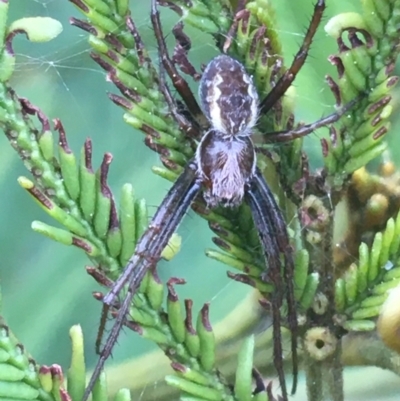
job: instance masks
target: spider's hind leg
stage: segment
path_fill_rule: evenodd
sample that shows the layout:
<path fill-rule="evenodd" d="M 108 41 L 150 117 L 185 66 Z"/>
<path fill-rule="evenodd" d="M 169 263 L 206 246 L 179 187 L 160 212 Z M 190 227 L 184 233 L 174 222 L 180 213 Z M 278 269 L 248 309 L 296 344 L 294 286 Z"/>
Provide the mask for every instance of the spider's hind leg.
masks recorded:
<path fill-rule="evenodd" d="M 157 5 L 157 0 L 151 0 L 151 20 L 157 42 L 157 44 L 161 61 L 164 68 L 171 80 L 174 87 L 181 97 L 190 113 L 201 125 L 206 123 L 204 116 L 197 101 L 185 79 L 180 75 L 175 65 L 169 56 L 167 47 L 164 38 L 160 18 L 160 16 Z"/>
<path fill-rule="evenodd" d="M 159 84 L 159 88 L 161 93 L 162 93 L 167 104 L 170 112 L 175 121 L 178 123 L 179 127 L 185 134 L 187 138 L 199 140 L 201 137 L 201 130 L 197 122 L 187 110 L 184 103 L 179 100 L 174 99 L 171 93 L 165 78 L 164 68 L 161 61 L 161 54 L 160 56 L 160 63 Z"/>
<path fill-rule="evenodd" d="M 264 114 L 270 110 L 275 104 L 285 93 L 296 77 L 296 76 L 303 66 L 307 58 L 311 45 L 312 41 L 319 26 L 325 9 L 325 0 L 317 0 L 310 23 L 303 41 L 290 66 L 276 84 L 262 101 L 260 105 L 260 113 Z"/>
<path fill-rule="evenodd" d="M 188 58 L 188 54 L 191 48 L 191 41 L 189 37 L 184 33 L 183 28 L 183 23 L 184 22 L 180 21 L 173 27 L 172 32 L 175 38 L 176 42 L 174 49 L 174 53 L 172 59 L 173 63 L 179 66 L 180 70 L 185 74 L 193 78 L 194 81 L 199 81 L 201 77 L 201 73 L 197 72 L 195 68 L 189 60 Z"/>

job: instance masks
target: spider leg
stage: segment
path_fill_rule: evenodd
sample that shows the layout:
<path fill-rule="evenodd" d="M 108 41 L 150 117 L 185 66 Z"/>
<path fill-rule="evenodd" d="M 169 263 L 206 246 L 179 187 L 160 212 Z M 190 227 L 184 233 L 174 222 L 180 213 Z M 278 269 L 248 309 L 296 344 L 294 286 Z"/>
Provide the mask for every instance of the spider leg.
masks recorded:
<path fill-rule="evenodd" d="M 160 49 L 160 61 L 159 84 L 159 88 L 164 97 L 169 109 L 172 116 L 178 124 L 180 129 L 183 130 L 188 137 L 200 140 L 201 134 L 200 127 L 198 126 L 197 121 L 190 121 L 180 112 L 176 102 L 171 93 L 167 83 L 165 79 L 165 71 L 163 67 L 161 51 Z"/>
<path fill-rule="evenodd" d="M 246 195 L 252 213 L 253 219 L 257 228 L 267 261 L 269 272 L 275 274 L 269 274 L 275 286 L 271 301 L 272 319 L 274 346 L 273 354 L 274 356 L 274 365 L 277 371 L 282 392 L 283 399 L 287 401 L 287 391 L 283 365 L 282 354 L 283 352 L 282 347 L 281 324 L 280 326 L 281 319 L 280 308 L 282 304 L 282 296 L 280 292 L 282 287 L 282 280 L 280 276 L 280 255 L 274 240 L 274 233 L 272 232 L 270 219 L 259 201 L 259 194 L 249 189 Z"/>
<path fill-rule="evenodd" d="M 320 119 L 312 123 L 305 125 L 290 130 L 276 131 L 264 136 L 268 142 L 284 142 L 291 141 L 298 138 L 305 136 L 311 133 L 317 129 L 334 123 L 338 121 L 344 115 L 363 97 L 363 93 L 351 101 L 346 104 L 338 111 Z"/>
<path fill-rule="evenodd" d="M 188 58 L 188 54 L 191 48 L 191 41 L 188 35 L 185 34 L 183 30 L 183 23 L 184 22 L 180 21 L 173 27 L 172 32 L 175 38 L 176 42 L 173 52 L 172 60 L 175 65 L 179 66 L 180 71 L 187 75 L 191 76 L 194 81 L 198 81 L 201 77 L 201 73 L 198 73 Z"/>
<path fill-rule="evenodd" d="M 294 80 L 297 74 L 305 63 L 311 44 L 318 27 L 320 24 L 325 7 L 325 0 L 317 0 L 314 9 L 313 15 L 308 28 L 302 44 L 300 48 L 296 54 L 292 63 L 288 70 L 286 70 L 282 77 L 278 81 L 268 94 L 262 101 L 260 105 L 260 113 L 267 113 L 284 94 Z"/>
<path fill-rule="evenodd" d="M 157 0 L 151 0 L 151 19 L 162 63 L 175 88 L 185 103 L 193 117 L 202 124 L 206 124 L 206 121 L 201 110 L 199 105 L 187 83 L 180 74 L 169 56 L 167 47 L 164 38 L 157 5 Z"/>
<path fill-rule="evenodd" d="M 292 393 L 295 393 L 297 385 L 297 375 L 298 371 L 297 360 L 297 321 L 296 302 L 294 296 L 294 263 L 292 250 L 287 232 L 286 223 L 272 193 L 263 176 L 260 170 L 257 167 L 254 181 L 257 189 L 260 193 L 261 197 L 265 203 L 265 208 L 270 211 L 270 217 L 272 224 L 274 237 L 276 238 L 280 251 L 284 256 L 285 265 L 284 268 L 284 274 L 287 287 L 288 318 L 288 322 L 292 335 L 293 372 L 294 380 L 292 388 Z"/>
<path fill-rule="evenodd" d="M 247 199 L 252 211 L 253 218 L 258 231 L 263 248 L 269 271 L 269 276 L 273 282 L 275 289 L 273 295 L 272 303 L 274 347 L 274 363 L 277 370 L 284 400 L 287 400 L 287 393 L 283 367 L 282 354 L 280 318 L 280 308 L 282 304 L 282 291 L 283 283 L 281 273 L 281 256 L 283 253 L 284 261 L 284 266 L 283 271 L 287 288 L 286 293 L 286 298 L 288 306 L 288 322 L 291 333 L 291 347 L 293 362 L 293 380 L 292 393 L 296 392 L 298 368 L 297 355 L 297 322 L 296 303 L 294 297 L 294 288 L 293 284 L 294 266 L 291 247 L 287 233 L 286 224 L 281 212 L 274 198 L 259 169 L 257 167 L 255 175 L 246 194 Z"/>
<path fill-rule="evenodd" d="M 167 245 L 170 238 L 177 228 L 189 207 L 199 191 L 201 184 L 196 177 L 196 166 L 191 162 L 168 192 L 149 225 L 147 229 L 137 243 L 134 254 L 129 260 L 123 272 L 103 299 L 103 310 L 99 329 L 98 344 L 105 329 L 106 316 L 110 308 L 115 305 L 115 301 L 122 289 L 127 286 L 127 292 L 117 314 L 115 322 L 108 336 L 84 394 L 82 401 L 86 401 L 94 386 L 117 340 L 132 302 L 133 297 L 137 291 L 143 278 L 148 270 L 154 267 L 159 260 L 163 250 Z"/>
<path fill-rule="evenodd" d="M 236 36 L 237 30 L 239 23 L 239 18 L 238 16 L 242 13 L 245 8 L 247 1 L 248 0 L 238 0 L 236 8 L 234 14 L 234 20 L 226 35 L 226 38 L 222 48 L 223 49 L 223 53 L 227 53 L 232 43 L 235 36 Z"/>

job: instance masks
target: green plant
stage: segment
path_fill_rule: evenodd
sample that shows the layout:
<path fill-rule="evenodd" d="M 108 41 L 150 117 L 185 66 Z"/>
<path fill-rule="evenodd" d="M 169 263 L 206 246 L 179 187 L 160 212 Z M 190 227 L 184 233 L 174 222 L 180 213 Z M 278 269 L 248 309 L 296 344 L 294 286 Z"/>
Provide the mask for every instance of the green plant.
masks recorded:
<path fill-rule="evenodd" d="M 384 156 L 387 148 L 384 135 L 389 129 L 388 119 L 393 108 L 389 91 L 398 80 L 392 74 L 399 45 L 399 1 L 364 1 L 362 13 L 339 15 L 329 22 L 326 29 L 339 43 L 339 52 L 330 59 L 338 68 L 340 79 L 327 81 L 342 104 L 362 93 L 367 93 L 352 110 L 350 116 L 331 128 L 329 137 L 321 140 L 324 171 L 316 173 L 309 171 L 303 151 L 303 139 L 298 139 L 287 145 L 268 147 L 268 157 L 262 165 L 266 176 L 275 189 L 287 219 L 295 247 L 296 269 L 295 283 L 299 314 L 305 321 L 300 334 L 308 386 L 308 400 L 343 399 L 341 381 L 343 364 L 362 364 L 368 347 L 378 347 L 379 352 L 366 363 L 400 372 L 392 353 L 382 342 L 376 340 L 376 321 L 379 315 L 379 334 L 392 347 L 396 347 L 392 326 L 396 326 L 390 301 L 382 308 L 390 289 L 398 285 L 400 274 L 397 266 L 400 244 L 400 223 L 398 197 L 398 174 Z M 85 251 L 95 265 L 88 271 L 100 281 L 115 280 L 133 251 L 136 240 L 147 225 L 146 203 L 134 199 L 131 185 L 125 185 L 122 190 L 119 213 L 106 179 L 111 158 L 107 153 L 97 173 L 92 168 L 90 141 L 85 143 L 79 164 L 70 149 L 61 123 L 57 121 L 53 130 L 41 110 L 16 95 L 8 82 L 13 72 L 15 57 L 11 44 L 14 35 L 21 32 L 27 33 L 31 41 L 48 40 L 57 34 L 58 26 L 53 20 L 19 20 L 7 27 L 4 22 L 0 36 L 4 41 L 1 63 L 1 124 L 12 145 L 22 157 L 34 179 L 21 178 L 19 182 L 49 215 L 65 227 L 61 229 L 41 222 L 33 223 L 34 229 L 64 244 L 77 246 Z M 130 96 L 111 95 L 111 99 L 125 109 L 124 120 L 146 134 L 147 145 L 160 152 L 165 168 L 156 167 L 153 171 L 172 181 L 193 153 L 192 145 L 172 120 L 157 84 L 157 68 L 143 53 L 143 59 L 138 52 L 141 42 L 134 39 L 135 29 L 126 25 L 125 18 L 129 11 L 128 2 L 91 0 L 76 3 L 89 22 L 75 23 L 89 31 L 89 42 L 94 50 L 93 58 L 108 71 L 110 79 Z M 254 343 L 251 337 L 246 340 L 239 355 L 234 391 L 215 368 L 219 357 L 215 350 L 216 341 L 208 319 L 208 305 L 202 308 L 195 329 L 183 323 L 182 308 L 174 287 L 180 281 L 172 281 L 166 288 L 155 274 L 147 277 L 135 301 L 131 313 L 136 323 L 131 328 L 158 344 L 171 358 L 175 374 L 167 378 L 168 383 L 184 392 L 187 399 L 248 399 L 252 397 L 251 374 Z M 253 285 L 265 296 L 271 287 L 260 279 L 263 269 L 257 249 L 259 242 L 244 206 L 237 213 L 220 209 L 210 213 L 197 204 L 195 210 L 206 218 L 217 237 L 214 241 L 223 251 L 207 250 L 207 255 L 242 271 L 242 276 L 235 276 Z M 240 27 L 230 50 L 253 73 L 260 92 L 269 91 L 271 65 L 276 65 L 277 58 L 271 57 L 267 63 L 261 62 L 267 42 L 272 56 L 282 52 L 270 2 L 259 0 L 247 3 L 247 10 L 238 20 Z M 196 1 L 191 4 L 175 1 L 187 25 L 200 26 L 221 48 L 234 16 L 230 2 Z M 293 100 L 288 96 L 269 118 L 261 122 L 262 133 L 282 129 L 293 123 Z M 26 398 L 58 397 L 59 372 L 53 369 L 51 385 L 35 378 L 36 393 Z M 82 359 L 75 362 L 68 391 L 73 399 L 79 399 L 84 387 Z M 383 162 L 379 174 L 368 173 L 364 167 L 375 158 Z M 253 398 L 267 399 L 267 392 L 257 380 L 258 392 Z M 31 384 L 28 373 L 20 374 L 13 382 Z M 54 153 L 53 132 L 58 132 L 58 159 Z M 102 378 L 96 397 L 105 396 Z M 359 352 L 349 356 L 348 342 Z M 7 12 L 7 3 L 2 3 L 3 22 Z M 186 302 L 186 313 L 191 315 L 192 303 Z M 15 352 L 15 343 L 10 344 L 7 353 Z M 7 357 L 8 369 L 17 364 Z M 246 322 L 248 328 L 255 325 L 255 318 Z M 42 368 L 41 377 L 48 377 L 48 370 Z M 343 41 L 345 31 L 350 32 L 350 39 Z M 4 330 L 3 337 L 9 342 L 8 332 Z M 24 372 L 34 365 L 25 363 Z M 168 300 L 164 311 L 164 291 Z M 271 357 L 261 362 L 270 365 Z M 127 392 L 121 392 L 118 397 L 127 397 Z"/>

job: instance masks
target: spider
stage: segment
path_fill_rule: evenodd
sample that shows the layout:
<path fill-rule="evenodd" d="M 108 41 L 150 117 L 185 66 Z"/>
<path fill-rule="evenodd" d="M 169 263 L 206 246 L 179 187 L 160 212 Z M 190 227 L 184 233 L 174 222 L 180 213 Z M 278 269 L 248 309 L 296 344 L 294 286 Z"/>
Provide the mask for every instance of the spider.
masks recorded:
<path fill-rule="evenodd" d="M 97 341 L 97 346 L 100 356 L 84 395 L 83 401 L 87 399 L 116 342 L 130 308 L 132 299 L 147 271 L 155 267 L 161 257 L 161 253 L 196 197 L 201 193 L 208 207 L 237 207 L 244 201 L 249 205 L 262 247 L 266 266 L 265 279 L 271 281 L 275 289 L 270 299 L 274 342 L 274 364 L 278 374 L 283 399 L 287 401 L 287 391 L 283 368 L 281 337 L 281 307 L 285 296 L 288 307 L 288 326 L 292 333 L 291 346 L 294 380 L 292 392 L 295 391 L 297 371 L 297 322 L 293 283 L 293 253 L 287 232 L 285 220 L 257 164 L 256 150 L 251 138 L 259 117 L 269 111 L 286 92 L 305 62 L 313 38 L 320 23 L 325 7 L 325 0 L 318 0 L 304 40 L 291 65 L 264 99 L 260 100 L 252 79 L 240 62 L 225 54 L 219 55 L 210 61 L 203 72 L 199 86 L 200 106 L 185 80 L 180 75 L 168 53 L 163 34 L 156 0 L 151 1 L 151 20 L 157 41 L 161 64 L 160 89 L 169 107 L 171 114 L 187 135 L 198 140 L 196 153 L 169 191 L 156 212 L 147 229 L 139 240 L 134 253 L 120 276 L 113 284 L 110 290 L 103 298 L 102 320 L 99 331 L 103 332 L 107 315 L 110 309 L 117 305 L 116 319 L 103 347 L 100 352 L 101 333 Z M 336 112 L 313 123 L 290 130 L 271 133 L 269 137 L 277 141 L 289 141 L 306 135 L 321 127 L 334 123 L 354 105 L 355 99 Z M 164 77 L 165 70 L 186 108 L 186 114 L 180 112 L 181 107 L 171 94 Z M 127 289 L 124 300 L 119 304 L 117 299 L 123 289 Z"/>

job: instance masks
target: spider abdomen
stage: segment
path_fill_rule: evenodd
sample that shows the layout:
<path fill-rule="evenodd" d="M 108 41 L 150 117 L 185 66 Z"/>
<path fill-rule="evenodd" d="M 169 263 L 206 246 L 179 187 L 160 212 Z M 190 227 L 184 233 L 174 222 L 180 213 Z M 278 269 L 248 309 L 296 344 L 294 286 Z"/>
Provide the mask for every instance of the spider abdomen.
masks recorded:
<path fill-rule="evenodd" d="M 196 156 L 198 168 L 198 174 L 203 183 L 204 189 L 204 198 L 210 208 L 218 205 L 234 207 L 240 205 L 242 202 L 246 185 L 254 174 L 256 157 L 253 144 L 250 137 L 225 139 L 220 136 L 218 132 L 210 131 L 203 138 L 198 148 Z"/>
<path fill-rule="evenodd" d="M 226 136 L 245 136 L 251 134 L 251 130 L 255 125 L 257 121 L 259 100 L 252 78 L 246 71 L 242 64 L 236 60 L 226 55 L 220 55 L 211 60 L 207 66 L 201 78 L 199 89 L 199 96 L 204 113 L 211 124 L 212 128 Z"/>

